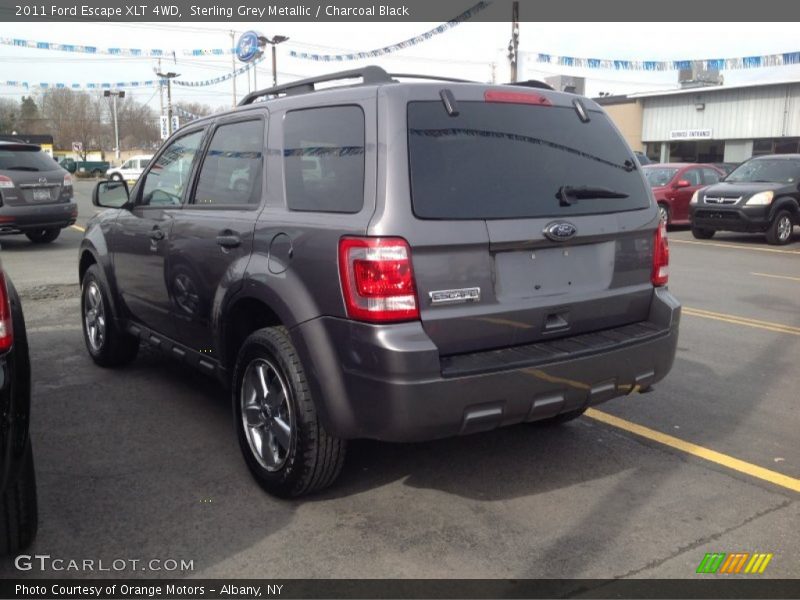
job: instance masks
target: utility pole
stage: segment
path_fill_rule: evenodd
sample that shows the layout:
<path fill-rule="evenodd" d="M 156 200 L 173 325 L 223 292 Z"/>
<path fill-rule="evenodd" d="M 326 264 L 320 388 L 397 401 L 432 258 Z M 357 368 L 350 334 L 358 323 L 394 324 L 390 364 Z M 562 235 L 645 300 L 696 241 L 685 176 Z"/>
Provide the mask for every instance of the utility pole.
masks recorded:
<path fill-rule="evenodd" d="M 167 130 L 169 135 L 173 134 L 172 125 L 172 119 L 173 113 L 171 91 L 171 80 L 179 76 L 179 73 L 171 72 L 164 73 L 159 71 L 156 75 L 162 79 L 162 82 L 165 78 L 167 81 Z"/>
<path fill-rule="evenodd" d="M 231 42 L 232 73 L 232 86 L 233 100 L 232 105 L 234 109 L 237 104 L 236 79 L 235 73 L 236 67 L 235 32 L 230 30 Z"/>
<path fill-rule="evenodd" d="M 516 83 L 518 78 L 518 57 L 519 35 L 519 2 L 516 0 L 512 4 L 512 36 L 508 48 L 508 57 L 510 64 L 511 83 Z"/>
<path fill-rule="evenodd" d="M 121 99 L 125 97 L 125 91 L 115 90 L 104 90 L 104 97 L 112 97 L 113 116 L 115 140 L 115 155 L 117 162 L 120 159 L 119 134 L 117 112 L 117 98 Z"/>
<path fill-rule="evenodd" d="M 160 107 L 160 111 L 159 115 L 162 116 L 164 115 L 163 81 L 159 79 L 159 91 Z M 159 57 L 158 62 L 158 67 L 156 73 L 161 71 L 161 60 Z"/>

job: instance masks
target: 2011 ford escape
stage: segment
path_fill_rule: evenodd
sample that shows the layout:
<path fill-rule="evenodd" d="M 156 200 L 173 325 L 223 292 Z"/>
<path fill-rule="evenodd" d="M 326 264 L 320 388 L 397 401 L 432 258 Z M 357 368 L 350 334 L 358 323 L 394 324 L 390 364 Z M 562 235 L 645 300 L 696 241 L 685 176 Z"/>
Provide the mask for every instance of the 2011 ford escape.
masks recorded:
<path fill-rule="evenodd" d="M 295 497 L 330 485 L 343 465 L 346 439 L 419 440 L 470 433 L 525 421 L 563 422 L 581 415 L 588 406 L 653 385 L 672 367 L 678 335 L 679 304 L 667 290 L 668 246 L 653 200 L 634 155 L 602 110 L 589 99 L 550 90 L 442 80 L 404 83 L 375 66 L 294 83 L 250 94 L 232 111 L 193 122 L 169 138 L 130 192 L 124 182 L 98 183 L 94 203 L 111 208 L 91 220 L 80 249 L 83 325 L 88 352 L 101 367 L 132 361 L 142 341 L 231 383 L 237 438 L 253 475 L 269 492 Z M 360 84 L 314 90 L 319 83 L 360 78 Z"/>

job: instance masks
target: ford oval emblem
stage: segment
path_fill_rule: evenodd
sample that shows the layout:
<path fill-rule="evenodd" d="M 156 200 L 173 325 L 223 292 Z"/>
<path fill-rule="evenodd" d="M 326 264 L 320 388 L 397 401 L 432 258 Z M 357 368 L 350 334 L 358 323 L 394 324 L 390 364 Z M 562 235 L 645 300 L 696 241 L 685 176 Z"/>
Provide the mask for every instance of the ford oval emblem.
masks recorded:
<path fill-rule="evenodd" d="M 545 227 L 543 233 L 549 240 L 560 242 L 566 241 L 574 237 L 577 232 L 576 226 L 569 222 L 563 221 L 557 221 L 549 224 Z"/>
<path fill-rule="evenodd" d="M 240 36 L 235 48 L 235 52 L 238 59 L 243 62 L 250 62 L 256 58 L 259 50 L 259 34 L 254 31 L 247 31 Z"/>

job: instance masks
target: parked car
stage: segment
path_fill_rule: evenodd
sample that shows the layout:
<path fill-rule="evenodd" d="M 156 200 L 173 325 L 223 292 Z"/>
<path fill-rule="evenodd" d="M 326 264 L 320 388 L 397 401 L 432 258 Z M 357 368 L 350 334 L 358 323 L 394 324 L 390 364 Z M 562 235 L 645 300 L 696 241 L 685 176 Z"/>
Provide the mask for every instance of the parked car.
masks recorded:
<path fill-rule="evenodd" d="M 702 187 L 716 183 L 725 175 L 723 171 L 710 165 L 687 163 L 666 163 L 644 166 L 642 170 L 651 188 L 657 203 L 661 220 L 668 225 L 689 225 L 689 203 L 695 191 Z"/>
<path fill-rule="evenodd" d="M 104 175 L 112 165 L 107 161 L 77 161 L 71 158 L 66 158 L 59 161 L 60 166 L 72 174 L 81 173 L 87 173 L 94 177 L 100 177 Z"/>
<path fill-rule="evenodd" d="M 105 174 L 107 178 L 117 181 L 125 180 L 126 181 L 135 181 L 140 176 L 151 160 L 153 155 L 137 155 L 125 161 L 121 166 L 108 169 Z"/>
<path fill-rule="evenodd" d="M 0 413 L 3 417 L 3 425 L 0 429 L 0 520 L 0 554 L 13 555 L 28 546 L 35 537 L 38 524 L 37 501 L 33 455 L 28 431 L 29 427 L 31 396 L 31 371 L 24 318 L 19 298 L 10 280 L 0 267 Z"/>
<path fill-rule="evenodd" d="M 342 467 L 348 438 L 411 441 L 466 434 L 521 422 L 561 423 L 579 417 L 589 406 L 651 386 L 670 371 L 676 349 L 680 306 L 668 290 L 667 238 L 634 155 L 601 108 L 589 99 L 550 90 L 452 81 L 401 83 L 376 66 L 288 84 L 246 96 L 237 109 L 190 122 L 166 142 L 129 193 L 126 182 L 100 182 L 93 203 L 109 209 L 90 219 L 80 250 L 83 326 L 87 349 L 96 364 L 111 368 L 131 361 L 145 342 L 230 384 L 238 439 L 247 465 L 263 488 L 279 496 L 298 496 L 331 485 Z M 316 84 L 362 77 L 363 84 L 315 90 Z M 279 152 L 266 151 L 266 124 Z"/>
<path fill-rule="evenodd" d="M 737 167 L 742 163 L 726 162 L 721 162 L 717 163 L 707 163 L 724 172 L 726 175 L 730 173 Z"/>
<path fill-rule="evenodd" d="M 791 240 L 794 225 L 800 225 L 800 154 L 782 154 L 755 157 L 743 163 L 718 184 L 700 190 L 691 198 L 690 215 L 693 236 L 699 239 L 710 239 L 718 230 L 759 233 L 764 233 L 769 244 L 779 245 L 788 244 Z"/>
<path fill-rule="evenodd" d="M 58 238 L 62 229 L 75 223 L 78 211 L 73 195 L 72 177 L 36 145 L 0 141 L 0 234 L 25 234 L 33 243 L 49 243 Z"/>

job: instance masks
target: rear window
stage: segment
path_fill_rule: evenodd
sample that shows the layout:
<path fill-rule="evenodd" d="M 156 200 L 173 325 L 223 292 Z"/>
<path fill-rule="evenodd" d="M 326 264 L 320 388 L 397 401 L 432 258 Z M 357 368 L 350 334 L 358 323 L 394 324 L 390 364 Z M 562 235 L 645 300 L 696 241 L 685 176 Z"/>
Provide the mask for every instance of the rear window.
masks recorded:
<path fill-rule="evenodd" d="M 54 171 L 60 168 L 56 162 L 47 154 L 38 150 L 18 149 L 11 150 L 0 147 L 0 170 L 21 171 L 27 171 L 31 172 L 40 171 Z"/>
<path fill-rule="evenodd" d="M 408 106 L 408 134 L 411 187 L 414 212 L 420 218 L 443 219 L 491 219 L 581 215 L 641 209 L 649 206 L 649 196 L 633 154 L 602 112 L 590 112 L 590 122 L 582 122 L 573 108 L 478 102 L 459 102 L 459 116 L 448 116 L 442 102 L 411 102 Z M 561 206 L 557 195 L 561 186 L 601 188 L 628 195 L 624 198 L 595 198 L 574 200 L 570 206 Z"/>
<path fill-rule="evenodd" d="M 290 210 L 344 213 L 358 213 L 363 206 L 364 190 L 365 133 L 364 113 L 359 106 L 337 106 L 294 111 L 287 113 L 284 120 L 284 145 L 283 154 L 287 204 Z"/>

